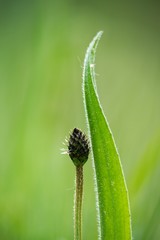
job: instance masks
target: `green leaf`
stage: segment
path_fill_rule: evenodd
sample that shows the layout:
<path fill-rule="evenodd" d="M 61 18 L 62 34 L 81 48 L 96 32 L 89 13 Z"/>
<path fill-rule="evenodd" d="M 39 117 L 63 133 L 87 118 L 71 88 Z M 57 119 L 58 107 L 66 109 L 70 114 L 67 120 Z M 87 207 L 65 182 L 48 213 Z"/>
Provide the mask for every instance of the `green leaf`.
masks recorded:
<path fill-rule="evenodd" d="M 94 66 L 95 62 L 95 58 L 96 48 L 100 38 L 103 32 L 99 32 L 95 37 L 90 44 L 85 57 L 83 75 L 83 88 L 84 102 L 86 113 L 87 120 L 89 127 L 90 136 L 92 148 L 93 156 L 93 160 L 94 171 L 96 183 L 96 191 L 98 215 L 99 233 L 99 239 L 103 239 L 111 240 L 115 239 L 120 240 L 128 240 L 132 238 L 131 227 L 130 210 L 127 190 L 121 165 L 120 160 L 114 141 L 113 136 L 110 129 L 107 121 L 105 117 L 99 101 L 97 92 L 96 87 Z"/>

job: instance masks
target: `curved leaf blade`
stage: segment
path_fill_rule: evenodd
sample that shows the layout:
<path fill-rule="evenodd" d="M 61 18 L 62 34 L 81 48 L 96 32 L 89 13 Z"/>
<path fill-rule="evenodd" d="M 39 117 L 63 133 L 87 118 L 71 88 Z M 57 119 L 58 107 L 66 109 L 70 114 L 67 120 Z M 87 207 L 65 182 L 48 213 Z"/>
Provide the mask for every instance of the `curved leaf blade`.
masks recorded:
<path fill-rule="evenodd" d="M 105 117 L 99 101 L 97 91 L 96 92 L 95 73 L 94 69 L 96 48 L 100 38 L 103 32 L 99 32 L 90 44 L 85 57 L 83 75 L 83 86 L 84 104 L 86 112 L 87 122 L 88 122 L 91 142 L 93 155 L 93 160 L 94 171 L 96 182 L 96 188 L 98 212 L 99 226 L 99 239 L 107 239 L 128 240 L 132 238 L 131 227 L 130 210 L 127 190 L 119 156 L 116 148 L 112 134 L 107 121 Z"/>

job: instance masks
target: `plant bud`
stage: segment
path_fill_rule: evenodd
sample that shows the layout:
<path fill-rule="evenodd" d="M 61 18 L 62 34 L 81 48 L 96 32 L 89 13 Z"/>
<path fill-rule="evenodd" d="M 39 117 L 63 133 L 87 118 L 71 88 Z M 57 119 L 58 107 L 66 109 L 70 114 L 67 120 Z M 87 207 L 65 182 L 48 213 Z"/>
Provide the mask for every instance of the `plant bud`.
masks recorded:
<path fill-rule="evenodd" d="M 90 149 L 89 144 L 89 142 L 85 134 L 80 130 L 76 128 L 75 127 L 71 135 L 70 136 L 68 143 L 68 153 L 73 162 L 75 166 L 83 166 L 86 161 L 87 161 Z"/>

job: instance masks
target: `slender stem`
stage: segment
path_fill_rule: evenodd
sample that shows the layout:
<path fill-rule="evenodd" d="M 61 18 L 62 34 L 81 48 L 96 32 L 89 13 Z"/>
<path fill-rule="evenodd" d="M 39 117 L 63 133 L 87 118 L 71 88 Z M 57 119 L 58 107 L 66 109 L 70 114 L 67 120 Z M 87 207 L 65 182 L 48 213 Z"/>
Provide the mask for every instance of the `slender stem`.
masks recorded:
<path fill-rule="evenodd" d="M 83 166 L 76 166 L 76 186 L 75 191 L 74 208 L 74 240 L 81 240 L 82 238 L 82 232 L 81 228 L 82 224 L 81 225 L 82 213 L 82 206 L 83 188 Z"/>

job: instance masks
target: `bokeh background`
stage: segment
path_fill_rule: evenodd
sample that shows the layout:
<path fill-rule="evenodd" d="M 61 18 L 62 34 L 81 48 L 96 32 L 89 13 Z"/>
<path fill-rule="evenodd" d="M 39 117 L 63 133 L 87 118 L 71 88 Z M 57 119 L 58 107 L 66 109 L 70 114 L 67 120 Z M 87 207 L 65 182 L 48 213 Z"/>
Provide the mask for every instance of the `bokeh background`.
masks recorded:
<path fill-rule="evenodd" d="M 159 185 L 160 177 L 160 13 L 160 1 L 83 1 L 64 0 L 60 1 L 38 0 L 18 1 L 0 0 L 0 7 L 0 240 L 68 240 L 73 239 L 73 202 L 75 169 L 68 156 L 61 155 L 59 150 L 63 147 L 62 143 L 72 128 L 78 127 L 87 132 L 81 89 L 83 60 L 86 49 L 95 34 L 100 30 L 104 30 L 104 34 L 100 42 L 97 53 L 96 63 L 97 83 L 100 100 L 109 122 L 119 151 L 128 187 L 131 205 L 133 232 L 134 239 L 155 240 L 160 239 L 160 190 Z M 85 167 L 85 177 L 83 215 L 83 235 L 86 240 L 97 239 L 96 212 L 92 165 L 92 161 L 90 158 Z"/>

